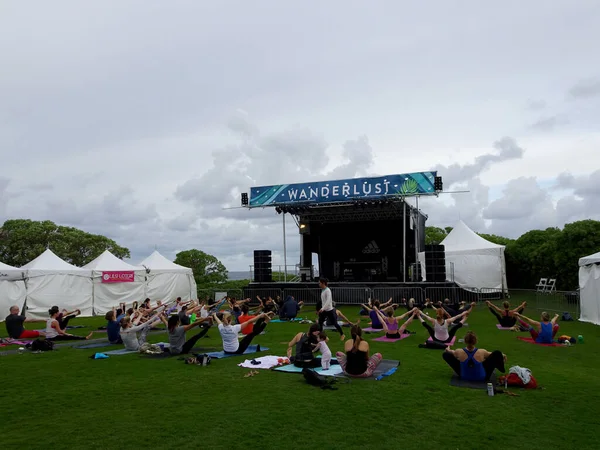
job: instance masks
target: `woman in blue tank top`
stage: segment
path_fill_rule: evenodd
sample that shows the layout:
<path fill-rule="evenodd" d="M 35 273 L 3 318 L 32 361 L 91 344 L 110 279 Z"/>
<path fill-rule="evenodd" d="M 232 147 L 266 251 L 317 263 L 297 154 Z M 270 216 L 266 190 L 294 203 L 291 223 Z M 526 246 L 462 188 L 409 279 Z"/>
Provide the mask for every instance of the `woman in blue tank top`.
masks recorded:
<path fill-rule="evenodd" d="M 543 312 L 541 316 L 541 322 L 538 322 L 522 315 L 518 313 L 514 314 L 520 319 L 519 321 L 523 326 L 528 327 L 530 333 L 535 342 L 541 344 L 549 344 L 553 343 L 554 338 L 560 326 L 556 323 L 560 317 L 557 313 L 551 321 L 550 316 L 548 312 Z"/>
<path fill-rule="evenodd" d="M 449 346 L 443 354 L 443 358 L 447 363 L 461 379 L 472 381 L 479 381 L 483 382 L 488 381 L 496 369 L 504 373 L 505 371 L 504 363 L 506 362 L 506 355 L 497 350 L 492 352 L 482 349 L 476 348 L 477 338 L 474 332 L 468 331 L 464 339 L 466 347 L 462 349 L 451 350 Z"/>

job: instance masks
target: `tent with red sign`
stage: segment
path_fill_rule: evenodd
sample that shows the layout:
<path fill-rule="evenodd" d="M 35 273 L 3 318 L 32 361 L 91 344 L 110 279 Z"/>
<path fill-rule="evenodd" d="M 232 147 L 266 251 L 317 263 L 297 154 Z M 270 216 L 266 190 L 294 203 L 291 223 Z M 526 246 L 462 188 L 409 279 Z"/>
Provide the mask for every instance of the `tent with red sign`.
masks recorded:
<path fill-rule="evenodd" d="M 193 274 L 192 269 L 176 264 L 165 257 L 156 250 L 139 264 L 147 269 L 147 296 L 151 299 L 153 303 L 158 300 L 165 302 L 170 302 L 179 297 L 184 301 L 197 298 L 197 286 Z"/>
<path fill-rule="evenodd" d="M 53 306 L 70 311 L 79 309 L 82 317 L 92 316 L 93 310 L 93 291 L 91 271 L 84 268 L 80 268 L 70 264 L 60 258 L 48 248 L 44 253 L 19 269 L 26 273 L 26 281 L 27 297 L 26 301 L 28 317 L 41 319 L 48 318 L 48 310 Z"/>
<path fill-rule="evenodd" d="M 25 277 L 26 273 L 24 270 L 4 264 L 0 261 L 0 321 L 3 321 L 10 312 L 10 307 L 17 305 L 21 310 L 26 298 Z"/>
<path fill-rule="evenodd" d="M 82 268 L 92 270 L 93 284 L 93 304 L 94 314 L 99 315 L 103 315 L 114 307 L 118 307 L 120 303 L 125 303 L 129 306 L 136 301 L 141 304 L 146 297 L 146 271 L 143 267 L 131 265 L 115 256 L 107 250 Z"/>

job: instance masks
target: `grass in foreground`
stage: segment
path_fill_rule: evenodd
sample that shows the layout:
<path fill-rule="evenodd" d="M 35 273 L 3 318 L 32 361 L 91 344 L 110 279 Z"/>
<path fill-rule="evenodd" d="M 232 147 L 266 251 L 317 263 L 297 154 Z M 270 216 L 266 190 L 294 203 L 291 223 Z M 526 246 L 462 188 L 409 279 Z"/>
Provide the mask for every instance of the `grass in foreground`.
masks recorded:
<path fill-rule="evenodd" d="M 469 328 L 478 334 L 482 348 L 499 349 L 508 355 L 508 364 L 529 367 L 544 390 L 528 391 L 513 389 L 520 397 L 500 395 L 490 398 L 486 392 L 449 387 L 451 371 L 441 359 L 441 352 L 417 348 L 427 335 L 418 321 L 409 328 L 418 334 L 396 344 L 371 342 L 372 351 L 380 351 L 386 359 L 399 359 L 402 365 L 394 375 L 381 381 L 354 380 L 335 391 L 324 391 L 306 384 L 301 375 L 262 371 L 253 378 L 242 378 L 248 370 L 237 367 L 244 357 L 214 360 L 209 367 L 188 366 L 175 358 L 156 360 L 133 355 L 115 356 L 107 360 L 88 359 L 94 351 L 65 348 L 44 354 L 9 355 L 0 357 L 3 387 L 0 394 L 3 415 L 0 424 L 1 447 L 6 449 L 35 447 L 81 449 L 206 447 L 211 448 L 327 448 L 340 449 L 389 447 L 474 449 L 491 448 L 597 448 L 597 425 L 600 412 L 600 344 L 600 327 L 577 322 L 561 323 L 561 334 L 584 335 L 585 344 L 564 348 L 546 348 L 517 341 L 516 333 L 497 330 L 491 313 L 479 306 L 469 319 Z M 272 349 L 265 354 L 285 356 L 286 342 L 308 325 L 274 323 L 255 342 Z M 90 328 L 76 330 L 80 335 L 105 323 L 100 317 L 75 321 Z M 221 346 L 216 328 L 202 342 L 205 347 Z M 333 352 L 343 348 L 336 334 L 329 333 Z M 345 314 L 357 318 L 358 308 L 340 307 Z M 165 333 L 152 336 L 152 342 L 166 341 Z M 312 310 L 304 310 L 304 316 L 312 316 Z M 458 332 L 460 339 L 467 329 Z"/>

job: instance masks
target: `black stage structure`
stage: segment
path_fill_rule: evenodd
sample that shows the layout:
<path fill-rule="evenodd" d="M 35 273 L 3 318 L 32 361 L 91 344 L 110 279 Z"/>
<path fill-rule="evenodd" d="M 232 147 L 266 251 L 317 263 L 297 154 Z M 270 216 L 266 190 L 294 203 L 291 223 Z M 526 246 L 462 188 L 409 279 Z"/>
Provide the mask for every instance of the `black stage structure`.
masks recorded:
<path fill-rule="evenodd" d="M 273 207 L 279 215 L 292 217 L 298 227 L 301 242 L 300 247 L 299 280 L 294 282 L 274 282 L 272 278 L 271 252 L 267 250 L 254 250 L 254 279 L 246 290 L 245 295 L 252 298 L 256 295 L 273 296 L 280 292 L 294 293 L 296 297 L 311 301 L 300 297 L 312 289 L 315 297 L 318 276 L 329 278 L 331 290 L 347 289 L 345 292 L 363 292 L 388 298 L 390 292 L 402 292 L 407 297 L 418 297 L 414 293 L 423 292 L 427 287 L 450 288 L 456 285 L 447 281 L 443 246 L 425 246 L 425 225 L 428 217 L 418 207 L 418 197 L 437 195 L 442 191 L 442 180 L 435 171 L 382 177 L 257 187 L 251 189 L 251 195 L 242 193 L 242 206 L 246 208 L 260 208 Z M 421 251 L 425 253 L 427 282 L 423 282 L 418 255 Z M 312 254 L 318 254 L 319 274 L 314 273 Z M 406 201 L 409 197 L 415 197 L 415 207 Z M 356 298 L 366 302 L 365 294 Z"/>

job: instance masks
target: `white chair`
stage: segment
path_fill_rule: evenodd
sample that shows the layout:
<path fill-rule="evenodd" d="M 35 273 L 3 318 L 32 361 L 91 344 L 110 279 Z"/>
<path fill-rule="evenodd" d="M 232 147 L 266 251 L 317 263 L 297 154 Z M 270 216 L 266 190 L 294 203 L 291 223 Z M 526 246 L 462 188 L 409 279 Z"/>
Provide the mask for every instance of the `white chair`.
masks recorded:
<path fill-rule="evenodd" d="M 545 292 L 547 293 L 551 293 L 556 291 L 556 279 L 549 279 L 547 284 Z"/>
<path fill-rule="evenodd" d="M 547 285 L 548 279 L 546 278 L 541 278 L 539 282 L 536 286 L 537 290 L 537 292 L 545 292 Z"/>

